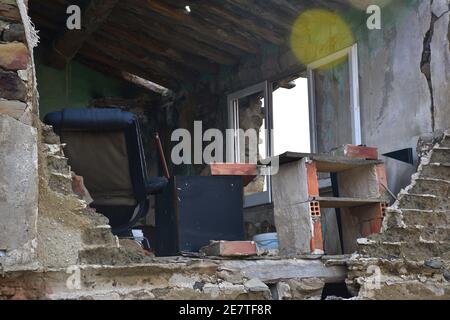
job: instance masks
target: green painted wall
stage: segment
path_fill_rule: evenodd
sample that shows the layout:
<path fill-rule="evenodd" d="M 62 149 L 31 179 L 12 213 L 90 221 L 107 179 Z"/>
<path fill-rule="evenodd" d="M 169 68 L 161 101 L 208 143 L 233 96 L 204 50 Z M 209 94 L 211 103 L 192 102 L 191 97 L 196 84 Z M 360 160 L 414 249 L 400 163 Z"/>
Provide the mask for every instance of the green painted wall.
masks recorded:
<path fill-rule="evenodd" d="M 43 62 L 42 56 L 38 53 L 36 56 L 36 70 L 40 100 L 40 117 L 42 118 L 48 113 L 54 111 L 58 111 L 64 108 L 83 108 L 89 106 L 90 102 L 93 98 L 113 97 L 116 98 L 131 98 L 137 96 L 141 90 L 126 82 L 118 79 L 108 77 L 85 66 L 77 62 L 73 62 L 64 70 L 59 70 L 46 66 Z"/>

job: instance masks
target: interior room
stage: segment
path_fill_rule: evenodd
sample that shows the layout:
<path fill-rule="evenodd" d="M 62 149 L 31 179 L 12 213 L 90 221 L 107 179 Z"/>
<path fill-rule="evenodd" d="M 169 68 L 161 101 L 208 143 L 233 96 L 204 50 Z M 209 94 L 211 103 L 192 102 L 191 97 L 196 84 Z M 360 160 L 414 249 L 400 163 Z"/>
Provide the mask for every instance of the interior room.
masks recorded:
<path fill-rule="evenodd" d="M 10 297 L 77 299 L 107 297 L 165 299 L 336 299 L 389 297 L 394 287 L 400 292 L 418 279 L 403 279 L 406 274 L 416 275 L 432 259 L 448 257 L 447 213 L 449 209 L 448 106 L 441 65 L 447 63 L 448 40 L 441 20 L 448 12 L 448 1 L 426 0 L 375 1 L 375 8 L 360 0 L 245 0 L 58 0 L 48 1 L 0 0 L 0 168 L 0 190 L 11 190 L 0 196 L 0 273 L 9 273 L 1 283 Z M 374 292 L 370 286 L 372 266 L 394 278 L 395 285 L 382 284 Z M 444 285 L 446 268 L 444 262 L 421 283 L 428 288 Z M 32 288 L 22 290 L 16 283 L 31 283 Z M 417 260 L 421 267 L 408 270 Z"/>

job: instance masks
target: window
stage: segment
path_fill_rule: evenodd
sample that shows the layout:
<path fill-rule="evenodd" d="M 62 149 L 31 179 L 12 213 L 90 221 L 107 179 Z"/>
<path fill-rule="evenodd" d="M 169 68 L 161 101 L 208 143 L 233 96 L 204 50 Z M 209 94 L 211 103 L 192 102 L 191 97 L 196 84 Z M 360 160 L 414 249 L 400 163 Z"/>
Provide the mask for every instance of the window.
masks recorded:
<path fill-rule="evenodd" d="M 308 79 L 305 77 L 292 77 L 281 81 L 274 82 L 272 86 L 273 106 L 273 118 L 274 154 L 279 155 L 288 152 L 311 153 L 309 114 Z"/>
<path fill-rule="evenodd" d="M 229 126 L 235 131 L 233 145 L 229 146 L 232 149 L 227 153 L 233 155 L 233 159 L 226 159 L 230 162 L 243 163 L 257 163 L 260 159 L 265 159 L 273 155 L 272 146 L 271 127 L 271 107 L 268 81 L 232 94 L 228 96 L 229 115 Z M 245 195 L 245 207 L 250 207 L 271 202 L 270 180 L 270 176 L 261 176 L 247 186 L 244 191 Z M 254 149 L 256 145 L 257 150 Z"/>
<path fill-rule="evenodd" d="M 307 66 L 308 77 L 309 81 L 311 146 L 314 153 L 323 153 L 331 151 L 334 148 L 344 144 L 350 144 L 359 145 L 362 143 L 359 99 L 359 84 L 357 43 L 351 47 L 342 50 L 334 54 L 319 60 Z"/>
<path fill-rule="evenodd" d="M 344 144 L 361 145 L 361 131 L 359 99 L 358 61 L 357 44 L 326 57 L 307 66 L 306 73 L 294 75 L 288 78 L 271 82 L 264 82 L 237 92 L 228 96 L 229 127 L 234 129 L 234 140 L 227 153 L 233 156 L 226 161 L 240 163 L 255 163 L 260 160 L 287 152 L 313 153 L 323 153 Z M 258 179 L 245 188 L 245 206 L 248 207 L 271 203 L 271 186 L 270 175 Z M 255 135 L 244 134 L 250 129 L 254 129 Z M 252 150 L 253 145 L 257 145 L 257 150 Z M 258 142 L 252 144 L 252 139 Z"/>

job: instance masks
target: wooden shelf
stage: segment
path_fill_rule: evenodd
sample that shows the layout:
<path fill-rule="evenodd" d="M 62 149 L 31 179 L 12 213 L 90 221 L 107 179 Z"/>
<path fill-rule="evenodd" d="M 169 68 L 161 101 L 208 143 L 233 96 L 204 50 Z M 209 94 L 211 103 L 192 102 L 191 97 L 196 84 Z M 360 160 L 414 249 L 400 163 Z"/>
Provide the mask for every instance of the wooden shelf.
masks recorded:
<path fill-rule="evenodd" d="M 369 199 L 349 198 L 345 198 L 323 197 L 316 197 L 311 201 L 316 201 L 320 202 L 321 208 L 347 208 L 363 206 L 376 204 L 381 203 L 384 201 L 381 199 Z"/>
<path fill-rule="evenodd" d="M 304 158 L 314 161 L 318 172 L 335 173 L 353 169 L 366 166 L 382 164 L 383 162 L 379 160 L 369 160 L 349 158 L 344 156 L 335 156 L 324 154 L 313 154 L 301 153 L 287 152 L 279 156 L 280 164 L 285 164 L 293 162 L 298 161 Z"/>

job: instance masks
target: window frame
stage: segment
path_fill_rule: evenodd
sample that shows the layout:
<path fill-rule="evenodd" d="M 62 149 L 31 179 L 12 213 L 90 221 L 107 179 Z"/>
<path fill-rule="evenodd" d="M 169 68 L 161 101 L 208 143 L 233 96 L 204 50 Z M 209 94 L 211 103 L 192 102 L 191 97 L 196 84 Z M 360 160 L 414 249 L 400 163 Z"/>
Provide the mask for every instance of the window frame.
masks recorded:
<path fill-rule="evenodd" d="M 227 157 L 227 162 L 232 163 L 240 163 L 240 146 L 238 133 L 239 125 L 239 108 L 237 103 L 240 99 L 260 92 L 264 92 L 265 130 L 266 128 L 266 158 L 273 156 L 273 137 L 272 132 L 273 128 L 272 117 L 272 103 L 270 86 L 271 82 L 265 81 L 252 86 L 251 86 L 228 95 L 227 99 L 228 111 L 228 127 L 234 131 L 232 143 L 228 144 Z M 272 190 L 271 177 L 267 175 L 267 191 L 262 192 L 250 195 L 244 197 L 244 207 L 248 208 L 272 203 Z"/>
<path fill-rule="evenodd" d="M 310 135 L 311 153 L 317 153 L 317 126 L 314 77 L 314 70 L 341 58 L 347 56 L 349 60 L 350 76 L 349 83 L 350 91 L 350 102 L 352 133 L 352 144 L 357 145 L 362 145 L 361 111 L 360 106 L 359 71 L 358 50 L 357 42 L 353 45 L 343 49 L 335 53 L 306 65 L 306 70 L 308 82 L 309 104 L 309 119 Z M 234 130 L 233 138 L 231 143 L 227 144 L 227 163 L 240 163 L 240 151 L 238 131 L 239 127 L 239 109 L 236 101 L 247 96 L 260 92 L 264 92 L 265 105 L 266 147 L 266 153 L 267 157 L 275 157 L 273 148 L 274 144 L 273 125 L 273 85 L 279 79 L 271 81 L 267 80 L 254 85 L 232 93 L 227 96 L 228 120 L 228 128 Z M 271 177 L 267 176 L 268 191 L 246 196 L 244 200 L 244 208 L 253 207 L 272 203 L 272 190 Z"/>
<path fill-rule="evenodd" d="M 317 126 L 315 93 L 314 70 L 319 68 L 332 62 L 347 56 L 349 60 L 349 73 L 350 77 L 349 81 L 350 93 L 350 106 L 351 114 L 352 136 L 352 145 L 362 145 L 362 139 L 361 117 L 360 100 L 359 75 L 358 46 L 356 42 L 355 44 L 328 56 L 313 62 L 307 65 L 307 72 L 309 91 L 309 104 L 310 126 L 311 148 L 312 153 L 318 153 L 317 138 Z"/>

